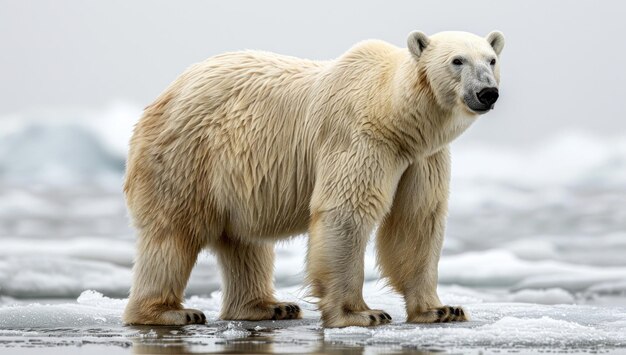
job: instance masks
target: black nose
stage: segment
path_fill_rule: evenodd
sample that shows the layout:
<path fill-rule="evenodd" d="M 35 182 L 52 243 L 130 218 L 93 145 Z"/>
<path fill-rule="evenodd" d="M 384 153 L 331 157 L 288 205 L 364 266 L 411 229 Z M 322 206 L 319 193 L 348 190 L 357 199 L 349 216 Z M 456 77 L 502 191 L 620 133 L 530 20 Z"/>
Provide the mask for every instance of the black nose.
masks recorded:
<path fill-rule="evenodd" d="M 482 103 L 489 106 L 493 105 L 497 100 L 499 96 L 498 89 L 493 87 L 489 87 L 491 88 L 485 88 L 478 92 L 477 95 L 478 100 Z"/>

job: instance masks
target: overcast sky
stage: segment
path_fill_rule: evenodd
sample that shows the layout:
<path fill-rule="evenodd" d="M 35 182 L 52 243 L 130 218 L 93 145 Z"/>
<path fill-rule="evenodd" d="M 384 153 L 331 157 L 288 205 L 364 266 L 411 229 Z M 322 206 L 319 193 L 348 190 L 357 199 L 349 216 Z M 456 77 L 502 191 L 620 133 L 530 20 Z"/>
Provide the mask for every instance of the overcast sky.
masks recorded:
<path fill-rule="evenodd" d="M 562 131 L 579 130 L 599 135 L 625 135 L 626 128 L 626 6 L 624 1 L 503 1 L 499 0 L 487 1 L 355 1 L 239 1 L 67 0 L 15 1 L 0 0 L 0 117 L 41 109 L 83 108 L 98 109 L 118 100 L 142 106 L 149 104 L 169 83 L 189 65 L 221 52 L 242 49 L 259 49 L 314 59 L 328 59 L 336 57 L 360 40 L 378 38 L 403 47 L 409 31 L 418 29 L 430 34 L 445 30 L 462 30 L 484 35 L 495 29 L 502 30 L 507 38 L 501 61 L 502 70 L 501 98 L 494 112 L 483 117 L 470 131 L 467 139 L 519 144 L 536 141 Z"/>

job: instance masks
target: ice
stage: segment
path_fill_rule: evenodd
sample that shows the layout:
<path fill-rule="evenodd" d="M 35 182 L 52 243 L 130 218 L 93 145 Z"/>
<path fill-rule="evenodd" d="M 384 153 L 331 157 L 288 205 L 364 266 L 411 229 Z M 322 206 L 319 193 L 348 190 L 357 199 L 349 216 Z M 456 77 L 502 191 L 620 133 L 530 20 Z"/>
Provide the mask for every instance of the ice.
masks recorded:
<path fill-rule="evenodd" d="M 227 329 L 222 332 L 221 336 L 228 339 L 235 339 L 244 338 L 248 337 L 251 333 L 242 327 L 242 323 L 238 322 L 237 323 L 233 322 L 229 322 L 227 326 Z"/>
<path fill-rule="evenodd" d="M 0 259 L 0 293 L 7 296 L 24 298 L 55 297 L 66 297 L 79 294 L 86 289 L 95 289 L 110 295 L 123 296 L 127 294 L 130 284 L 130 269 L 99 261 L 78 260 L 69 258 L 53 257 L 31 256 L 27 257 L 9 257 Z"/>
<path fill-rule="evenodd" d="M 466 302 L 465 306 L 472 319 L 467 323 L 422 325 L 418 326 L 393 322 L 390 326 L 373 328 L 352 327 L 340 329 L 328 329 L 324 331 L 326 341 L 340 341 L 346 343 L 363 343 L 367 344 L 386 343 L 399 343 L 405 345 L 422 346 L 430 344 L 438 347 L 477 346 L 502 348 L 513 347 L 590 347 L 597 346 L 606 347 L 626 345 L 626 324 L 620 321 L 626 314 L 626 308 L 593 307 L 585 306 L 550 306 L 520 303 L 502 303 Z M 563 297 L 564 293 L 559 291 L 547 291 L 552 296 Z M 442 295 L 444 299 L 449 298 L 447 290 L 443 290 Z M 464 296 L 468 301 L 476 293 Z M 461 292 L 457 287 L 454 292 Z"/>
<path fill-rule="evenodd" d="M 596 284 L 588 288 L 588 293 L 617 295 L 626 296 L 626 280 L 620 280 L 622 281 L 610 282 L 605 282 Z"/>
<path fill-rule="evenodd" d="M 29 111 L 2 117 L 2 131 L 0 131 L 0 140 L 19 134 L 29 127 L 41 127 L 45 129 L 53 129 L 60 126 L 66 126 L 80 127 L 94 136 L 101 146 L 105 148 L 110 154 L 121 157 L 126 155 L 129 141 L 135 124 L 141 115 L 142 111 L 141 106 L 127 102 L 118 101 L 97 109 L 68 108 L 64 109 Z"/>
<path fill-rule="evenodd" d="M 121 326 L 121 313 L 126 301 L 117 299 L 109 299 L 94 291 L 84 291 L 75 303 L 53 304 L 42 304 L 36 303 L 25 305 L 4 306 L 0 308 L 0 329 L 52 328 L 57 327 L 65 328 L 87 326 Z"/>
<path fill-rule="evenodd" d="M 554 304 L 573 304 L 576 302 L 576 298 L 569 292 L 560 288 L 550 288 L 546 289 L 538 290 L 527 289 L 515 292 L 507 297 L 510 302 L 517 302 L 541 304 L 553 305 Z"/>
<path fill-rule="evenodd" d="M 89 182 L 97 183 L 119 176 L 119 172 L 123 169 L 124 159 L 107 152 L 96 137 L 84 128 L 75 125 L 61 126 L 42 126 L 27 126 L 23 131 L 4 138 L 0 147 L 0 168 L 3 180 L 12 183 L 30 183 L 43 182 L 65 186 Z"/>
<path fill-rule="evenodd" d="M 80 296 L 75 300 L 79 304 L 87 306 L 91 306 L 110 309 L 122 309 L 126 304 L 126 300 L 120 299 L 115 299 L 105 296 L 101 293 L 93 290 L 87 290 L 80 294 Z"/>
<path fill-rule="evenodd" d="M 475 286 L 510 287 L 515 289 L 559 287 L 574 292 L 583 291 L 595 284 L 626 279 L 626 267 L 598 267 L 572 264 L 548 260 L 544 261 L 528 261 L 519 258 L 511 252 L 506 250 L 490 250 L 481 252 L 470 252 L 443 258 L 440 263 L 440 271 L 439 275 L 441 283 Z"/>
<path fill-rule="evenodd" d="M 170 327 L 122 327 L 121 316 L 126 300 L 106 297 L 96 291 L 84 291 L 75 302 L 56 304 L 39 304 L 11 305 L 0 307 L 0 337 L 19 336 L 29 338 L 45 335 L 49 343 L 56 340 L 51 330 L 57 328 L 66 330 L 56 332 L 62 335 L 58 342 L 66 341 L 70 328 L 74 333 L 95 336 L 115 336 L 132 340 L 135 346 L 167 342 L 176 339 L 197 344 L 215 346 L 215 341 L 245 339 L 254 334 L 265 333 L 278 347 L 285 342 L 297 341 L 306 349 L 314 348 L 322 344 L 371 346 L 381 344 L 432 349 L 452 348 L 518 349 L 522 348 L 583 349 L 626 347 L 626 308 L 561 305 L 552 306 L 521 303 L 483 302 L 475 291 L 457 287 L 443 288 L 440 295 L 447 301 L 463 300 L 472 320 L 463 323 L 420 325 L 404 323 L 405 315 L 402 299 L 376 282 L 367 282 L 364 287 L 367 300 L 372 307 L 386 309 L 395 320 L 389 325 L 372 328 L 354 327 L 323 330 L 323 338 L 319 338 L 319 314 L 313 305 L 301 299 L 296 288 L 285 288 L 277 290 L 281 299 L 298 303 L 304 310 L 304 319 L 291 321 L 230 322 L 217 320 L 221 294 L 217 292 L 208 297 L 191 297 L 185 302 L 186 306 L 198 308 L 205 312 L 208 320 L 206 326 Z"/>
<path fill-rule="evenodd" d="M 128 151 L 128 147 L 134 126 L 139 119 L 143 110 L 139 105 L 118 101 L 107 106 L 104 110 L 98 111 L 83 111 L 83 115 L 90 116 L 85 120 L 81 120 L 86 127 L 97 134 L 100 140 L 109 152 L 117 156 L 125 157 Z"/>
<path fill-rule="evenodd" d="M 626 137 L 622 136 L 608 139 L 599 139 L 582 132 L 569 131 L 553 137 L 535 146 L 519 148 L 498 147 L 498 149 L 474 143 L 469 143 L 463 146 L 453 145 L 453 174 L 452 181 L 471 181 L 487 183 L 499 182 L 509 186 L 540 187 L 555 186 L 609 185 L 621 186 L 619 177 L 624 177 L 626 172 Z"/>
<path fill-rule="evenodd" d="M 0 199 L 0 214 L 5 217 L 18 217 L 26 215 L 35 215 L 44 216 L 56 213 L 58 210 L 56 205 L 50 201 L 39 197 L 26 191 L 20 190 L 10 190 L 2 193 L 2 199 Z"/>
<path fill-rule="evenodd" d="M 119 185 L 133 125 L 142 113 L 136 106 L 125 103 L 115 103 L 101 111 L 85 110 L 44 111 L 0 118 L 3 128 L 0 132 L 0 182 L 15 184 L 44 184 L 48 186 L 59 186 L 70 187 L 77 184 L 97 184 L 103 186 L 115 186 Z"/>
<path fill-rule="evenodd" d="M 125 296 L 130 286 L 130 269 L 134 256 L 135 244 L 133 239 L 115 239 L 96 237 L 84 237 L 60 241 L 52 240 L 42 240 L 34 243 L 29 239 L 4 238 L 0 250 L 0 291 L 5 295 L 16 297 L 75 297 L 86 289 L 94 289 L 111 296 Z M 498 287 L 517 291 L 532 290 L 537 291 L 558 288 L 567 293 L 559 296 L 554 292 L 551 296 L 517 292 L 517 297 L 508 300 L 527 302 L 537 296 L 537 301 L 544 299 L 551 303 L 558 299 L 571 304 L 573 295 L 580 292 L 608 294 L 610 285 L 622 285 L 626 280 L 626 267 L 604 267 L 576 264 L 551 260 L 529 260 L 518 257 L 513 251 L 519 251 L 520 247 L 512 247 L 511 250 L 497 249 L 442 256 L 439 268 L 439 280 L 442 285 L 459 285 L 471 287 Z M 304 277 L 306 241 L 304 236 L 278 245 L 275 277 L 277 284 L 284 286 L 301 285 Z M 195 268 L 187 292 L 191 294 L 207 294 L 219 288 L 218 266 L 214 256 L 204 252 Z M 366 280 L 375 280 L 380 277 L 375 264 L 375 250 L 371 244 L 366 252 Z"/>
<path fill-rule="evenodd" d="M 93 289 L 110 296 L 121 297 L 128 295 L 131 284 L 131 264 L 134 254 L 134 243 L 117 241 L 110 241 L 108 246 L 106 240 L 86 238 L 70 242 L 66 251 L 62 244 L 51 245 L 50 249 L 46 249 L 46 242 L 39 246 L 35 245 L 29 252 L 28 247 L 33 242 L 8 244 L 10 249 L 0 251 L 0 295 L 22 298 L 66 298 L 75 297 L 87 289 Z M 219 288 L 219 280 L 217 267 L 214 257 L 205 254 L 200 257 L 186 291 L 191 294 L 207 294 Z"/>
<path fill-rule="evenodd" d="M 109 238 L 95 237 L 81 237 L 61 241 L 57 240 L 40 240 L 35 243 L 31 240 L 27 240 L 14 238 L 4 238 L 2 241 L 2 247 L 0 250 L 0 258 L 15 258 L 16 261 L 22 258 L 26 260 L 34 255 L 49 257 L 54 257 L 108 262 L 119 265 L 126 266 L 131 266 L 134 256 L 135 243 L 131 240 L 122 240 Z"/>
<path fill-rule="evenodd" d="M 508 348 L 528 346 L 537 347 L 554 347 L 559 348 L 595 346 L 621 346 L 626 344 L 626 334 L 619 330 L 608 330 L 595 327 L 582 325 L 574 322 L 543 317 L 534 319 L 506 316 L 492 323 L 471 327 L 452 326 L 416 327 L 409 329 L 402 327 L 386 327 L 370 330 L 365 328 L 351 327 L 343 329 L 325 329 L 325 338 L 330 341 L 336 340 L 346 342 L 353 341 L 354 335 L 359 336 L 357 342 L 374 343 L 400 343 L 404 345 L 414 345 L 431 344 L 439 347 L 474 346 L 480 346 L 500 348 Z"/>

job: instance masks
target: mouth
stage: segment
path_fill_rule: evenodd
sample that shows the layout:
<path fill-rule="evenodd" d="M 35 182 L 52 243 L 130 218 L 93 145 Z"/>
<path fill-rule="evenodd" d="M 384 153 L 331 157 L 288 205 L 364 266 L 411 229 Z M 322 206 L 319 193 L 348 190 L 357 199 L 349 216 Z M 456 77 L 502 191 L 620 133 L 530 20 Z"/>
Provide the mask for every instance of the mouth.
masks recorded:
<path fill-rule="evenodd" d="M 495 100 L 491 100 L 490 102 L 481 102 L 476 95 L 465 95 L 463 99 L 466 109 L 470 112 L 474 114 L 481 115 L 486 113 L 494 109 Z"/>
<path fill-rule="evenodd" d="M 472 108 L 468 106 L 469 109 L 473 112 L 480 115 L 484 114 L 488 112 L 493 109 L 493 105 L 492 107 L 482 108 Z"/>

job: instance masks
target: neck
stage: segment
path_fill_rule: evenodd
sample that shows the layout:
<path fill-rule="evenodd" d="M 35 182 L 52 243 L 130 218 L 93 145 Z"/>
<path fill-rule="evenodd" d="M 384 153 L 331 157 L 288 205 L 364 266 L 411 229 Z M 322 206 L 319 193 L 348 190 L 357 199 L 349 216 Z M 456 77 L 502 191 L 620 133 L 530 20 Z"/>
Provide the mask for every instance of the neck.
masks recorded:
<path fill-rule="evenodd" d="M 475 120 L 475 116 L 455 110 L 449 110 L 442 107 L 439 103 L 431 85 L 425 69 L 421 63 L 417 62 L 412 58 L 406 58 L 398 64 L 393 86 L 394 90 L 392 98 L 393 114 L 388 130 L 393 130 L 394 142 L 400 154 L 406 154 L 409 158 L 416 159 L 429 156 L 437 152 L 446 146 L 463 132 Z"/>

